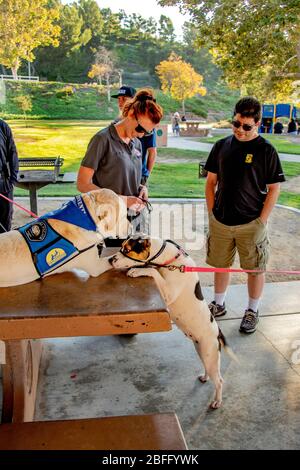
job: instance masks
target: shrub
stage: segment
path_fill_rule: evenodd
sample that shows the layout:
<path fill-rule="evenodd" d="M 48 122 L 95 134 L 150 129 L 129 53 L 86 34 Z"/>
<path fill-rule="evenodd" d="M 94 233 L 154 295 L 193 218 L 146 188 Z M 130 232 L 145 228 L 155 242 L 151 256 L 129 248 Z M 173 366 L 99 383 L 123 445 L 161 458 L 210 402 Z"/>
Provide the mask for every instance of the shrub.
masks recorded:
<path fill-rule="evenodd" d="M 58 90 L 57 89 L 56 96 L 61 99 L 65 99 L 70 97 L 74 95 L 75 89 L 70 85 L 68 85 Z"/>

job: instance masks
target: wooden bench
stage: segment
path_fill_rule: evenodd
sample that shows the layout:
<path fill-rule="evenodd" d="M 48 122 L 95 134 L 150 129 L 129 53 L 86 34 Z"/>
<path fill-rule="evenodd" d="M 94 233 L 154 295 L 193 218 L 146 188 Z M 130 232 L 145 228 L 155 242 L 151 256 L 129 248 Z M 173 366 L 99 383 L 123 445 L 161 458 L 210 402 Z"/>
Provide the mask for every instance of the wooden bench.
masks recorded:
<path fill-rule="evenodd" d="M 0 450 L 187 450 L 187 445 L 179 422 L 175 413 L 128 416 L 59 421 L 38 422 L 15 424 L 6 424 L 0 425 Z"/>
<path fill-rule="evenodd" d="M 36 158 L 32 157 L 28 158 L 19 158 L 19 169 L 17 187 L 28 190 L 30 194 L 30 208 L 33 213 L 37 214 L 37 190 L 49 184 L 58 182 L 64 177 L 60 172 L 64 159 L 60 157 L 54 157 Z"/>

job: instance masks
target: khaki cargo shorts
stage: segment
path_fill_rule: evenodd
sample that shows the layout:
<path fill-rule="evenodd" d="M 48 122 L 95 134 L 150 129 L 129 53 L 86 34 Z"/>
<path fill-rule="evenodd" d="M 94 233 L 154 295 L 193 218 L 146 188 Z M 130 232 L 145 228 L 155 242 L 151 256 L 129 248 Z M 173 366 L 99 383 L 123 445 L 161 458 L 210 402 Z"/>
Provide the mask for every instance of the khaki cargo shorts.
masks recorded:
<path fill-rule="evenodd" d="M 232 226 L 228 226 L 218 222 L 212 212 L 209 215 L 209 232 L 207 236 L 207 254 L 206 263 L 214 267 L 228 268 L 232 266 L 237 250 L 239 255 L 241 268 L 249 270 L 265 270 L 269 256 L 270 244 L 267 231 L 267 226 L 258 218 L 247 224 Z"/>

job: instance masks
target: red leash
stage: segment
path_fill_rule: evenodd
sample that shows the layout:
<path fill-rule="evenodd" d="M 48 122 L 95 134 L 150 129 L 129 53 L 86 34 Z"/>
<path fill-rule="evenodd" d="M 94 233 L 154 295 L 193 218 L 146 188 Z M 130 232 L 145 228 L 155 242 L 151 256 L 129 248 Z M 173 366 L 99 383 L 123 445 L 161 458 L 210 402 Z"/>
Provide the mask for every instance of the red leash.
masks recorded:
<path fill-rule="evenodd" d="M 265 270 L 267 271 L 259 270 L 248 270 L 238 269 L 224 268 L 202 267 L 186 266 L 182 265 L 181 267 L 180 265 L 180 272 L 184 273 L 187 272 L 197 272 L 230 273 L 259 273 L 259 274 L 263 273 L 278 274 L 280 273 L 285 274 L 296 275 L 300 275 L 300 271 L 277 270 Z"/>
<path fill-rule="evenodd" d="M 25 208 L 9 198 L 8 198 L 1 193 L 0 192 L 0 196 L 9 202 L 13 204 L 22 210 L 28 213 L 31 217 L 36 218 L 38 218 L 38 216 L 29 210 Z"/>

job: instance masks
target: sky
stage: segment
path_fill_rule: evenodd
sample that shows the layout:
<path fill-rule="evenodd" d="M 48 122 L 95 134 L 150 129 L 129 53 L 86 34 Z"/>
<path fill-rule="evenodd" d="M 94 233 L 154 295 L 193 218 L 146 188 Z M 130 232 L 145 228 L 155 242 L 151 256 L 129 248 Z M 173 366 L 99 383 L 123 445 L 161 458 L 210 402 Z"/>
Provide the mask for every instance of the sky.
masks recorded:
<path fill-rule="evenodd" d="M 182 26 L 184 22 L 188 20 L 188 15 L 182 15 L 179 11 L 179 7 L 162 7 L 158 6 L 156 0 L 129 0 L 125 3 L 124 0 L 96 0 L 100 8 L 110 8 L 114 13 L 122 9 L 128 14 L 132 13 L 136 13 L 146 18 L 152 16 L 156 19 L 159 19 L 160 15 L 162 14 L 171 18 L 174 26 L 176 35 L 181 38 L 182 32 Z"/>

